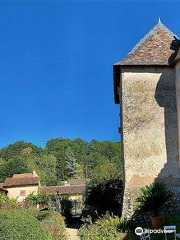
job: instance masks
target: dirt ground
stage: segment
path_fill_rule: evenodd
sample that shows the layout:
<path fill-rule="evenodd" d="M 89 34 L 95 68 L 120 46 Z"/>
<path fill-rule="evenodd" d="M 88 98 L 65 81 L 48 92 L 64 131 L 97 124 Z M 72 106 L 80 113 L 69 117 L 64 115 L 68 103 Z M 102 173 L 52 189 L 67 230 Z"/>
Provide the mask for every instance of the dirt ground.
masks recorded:
<path fill-rule="evenodd" d="M 80 240 L 80 239 L 77 234 L 78 232 L 78 230 L 74 228 L 66 228 L 68 239 L 69 240 Z"/>

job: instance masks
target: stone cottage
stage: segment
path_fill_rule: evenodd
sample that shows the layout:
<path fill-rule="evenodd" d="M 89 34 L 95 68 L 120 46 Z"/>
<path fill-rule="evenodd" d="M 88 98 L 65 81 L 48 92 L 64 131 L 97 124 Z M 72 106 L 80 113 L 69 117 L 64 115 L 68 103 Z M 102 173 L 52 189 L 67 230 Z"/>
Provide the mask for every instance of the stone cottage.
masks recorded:
<path fill-rule="evenodd" d="M 124 192 L 123 215 L 127 217 L 132 215 L 133 210 L 134 200 L 140 187 L 147 185 L 156 181 L 163 181 L 172 187 L 178 198 L 180 195 L 180 99 L 180 63 L 179 40 L 173 37 L 176 36 L 165 26 L 159 20 L 158 24 L 132 49 L 124 59 L 113 65 L 114 79 L 114 87 L 115 103 L 120 105 L 120 113 L 121 125 L 120 130 L 122 141 L 122 157 L 124 164 Z"/>
<path fill-rule="evenodd" d="M 44 194 L 53 195 L 57 192 L 62 196 L 68 196 L 70 200 L 82 202 L 83 200 L 83 194 L 85 190 L 87 179 L 69 179 L 64 186 L 41 186 L 40 179 L 40 178 L 34 170 L 32 173 L 14 174 L 11 178 L 7 178 L 4 183 L 0 185 L 0 194 L 7 196 L 11 199 L 17 199 L 18 202 L 23 202 L 28 195 L 32 193 L 35 194 L 41 193 Z"/>
<path fill-rule="evenodd" d="M 37 194 L 39 190 L 40 186 L 40 179 L 36 172 L 34 170 L 32 173 L 18 174 L 14 174 L 12 178 L 10 178 L 6 179 L 3 185 L 3 189 L 7 191 L 7 196 L 12 199 L 17 199 L 18 202 L 22 202 L 28 195 L 32 193 Z"/>
<path fill-rule="evenodd" d="M 83 202 L 83 196 L 86 186 L 86 185 L 89 180 L 87 179 L 68 179 L 68 181 L 64 182 L 64 186 L 42 186 L 41 189 L 41 193 L 44 194 L 52 195 L 56 192 L 57 192 L 62 196 L 67 196 L 70 200 L 75 201 Z"/>
<path fill-rule="evenodd" d="M 50 195 L 54 195 L 54 193 L 58 192 L 62 198 L 62 196 L 67 196 L 70 200 L 75 201 L 83 202 L 83 194 L 85 190 L 85 185 L 73 185 L 71 186 L 52 186 L 46 187 L 48 186 L 41 187 L 41 193 L 44 194 Z"/>

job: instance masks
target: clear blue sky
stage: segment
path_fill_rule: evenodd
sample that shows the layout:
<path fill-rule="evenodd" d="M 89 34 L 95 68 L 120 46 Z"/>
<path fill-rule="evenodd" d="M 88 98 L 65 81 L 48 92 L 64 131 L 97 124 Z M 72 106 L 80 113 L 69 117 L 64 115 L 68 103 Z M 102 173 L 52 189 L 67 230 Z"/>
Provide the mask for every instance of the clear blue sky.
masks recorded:
<path fill-rule="evenodd" d="M 47 139 L 56 137 L 73 138 L 80 137 L 90 141 L 91 139 L 116 141 L 120 139 L 118 132 L 119 121 L 118 116 L 119 106 L 114 104 L 113 91 L 112 65 L 126 55 L 132 48 L 158 21 L 159 14 L 163 23 L 178 35 L 180 35 L 180 2 L 161 2 L 98 1 L 81 2 L 71 1 L 7 1 L 0 1 L 0 122 L 0 147 L 18 140 L 30 141 L 43 147 Z"/>

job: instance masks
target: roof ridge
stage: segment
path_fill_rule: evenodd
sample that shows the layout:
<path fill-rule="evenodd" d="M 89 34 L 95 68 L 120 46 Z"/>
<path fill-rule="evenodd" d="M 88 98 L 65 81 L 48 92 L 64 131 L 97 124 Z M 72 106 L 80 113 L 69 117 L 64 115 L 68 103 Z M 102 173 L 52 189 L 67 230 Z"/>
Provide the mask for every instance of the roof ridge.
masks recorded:
<path fill-rule="evenodd" d="M 170 48 L 171 43 L 174 38 L 173 37 L 178 35 L 175 34 L 167 28 L 164 24 L 159 21 L 138 43 L 135 46 L 121 61 L 119 61 L 115 64 L 114 65 L 163 65 L 169 65 L 168 60 L 172 53 L 173 53 L 171 49 Z"/>
<path fill-rule="evenodd" d="M 135 54 L 137 51 L 141 49 L 143 44 L 147 41 L 151 39 L 155 34 L 158 31 L 156 30 L 163 29 L 167 31 L 165 32 L 168 32 L 172 37 L 175 36 L 177 37 L 177 35 L 175 34 L 166 27 L 162 22 L 158 22 L 143 38 L 135 45 L 135 46 L 127 55 L 127 57 L 131 56 L 131 54 Z"/>

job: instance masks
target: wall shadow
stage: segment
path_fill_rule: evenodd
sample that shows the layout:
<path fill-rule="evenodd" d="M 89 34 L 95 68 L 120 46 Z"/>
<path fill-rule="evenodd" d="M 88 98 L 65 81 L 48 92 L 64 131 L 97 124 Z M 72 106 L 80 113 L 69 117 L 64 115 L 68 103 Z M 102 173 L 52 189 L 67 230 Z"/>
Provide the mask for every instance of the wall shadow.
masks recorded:
<path fill-rule="evenodd" d="M 157 84 L 155 94 L 155 99 L 159 106 L 164 108 L 165 133 L 166 149 L 167 157 L 167 161 L 164 166 L 161 170 L 156 179 L 156 181 L 162 181 L 169 185 L 180 185 L 180 179 L 179 156 L 179 151 L 178 128 L 178 120 L 177 105 L 176 96 L 175 77 L 171 78 L 167 76 L 169 75 L 163 73 L 160 78 Z"/>

